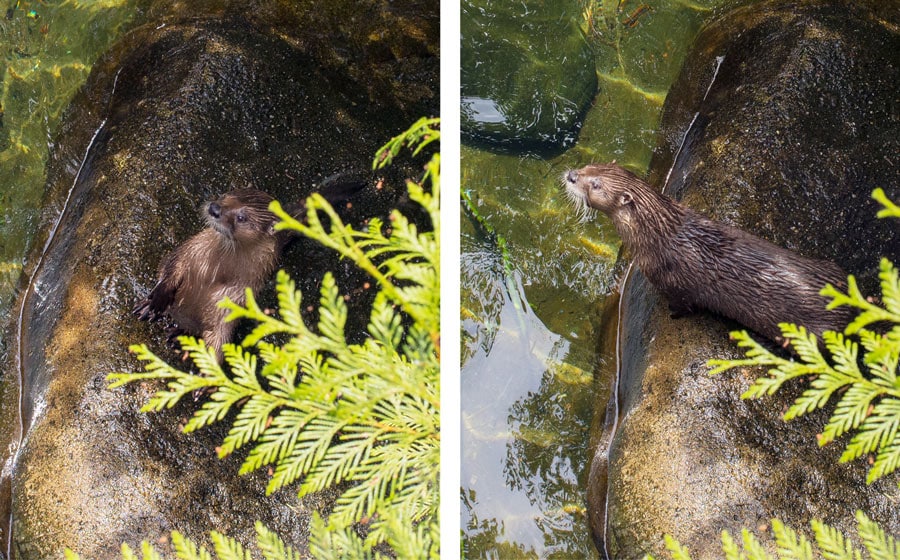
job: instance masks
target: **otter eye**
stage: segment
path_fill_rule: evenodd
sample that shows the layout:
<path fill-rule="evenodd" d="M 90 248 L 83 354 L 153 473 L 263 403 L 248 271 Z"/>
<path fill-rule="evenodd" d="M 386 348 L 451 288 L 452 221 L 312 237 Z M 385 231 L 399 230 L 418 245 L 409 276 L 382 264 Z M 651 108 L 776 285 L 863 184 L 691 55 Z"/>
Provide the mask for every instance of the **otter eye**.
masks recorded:
<path fill-rule="evenodd" d="M 236 216 L 236 221 L 239 223 L 244 223 L 248 220 L 246 215 L 242 213 L 238 213 Z"/>
<path fill-rule="evenodd" d="M 602 186 L 601 182 L 597 179 L 593 179 L 590 183 L 590 188 L 593 190 L 599 190 L 603 187 Z"/>

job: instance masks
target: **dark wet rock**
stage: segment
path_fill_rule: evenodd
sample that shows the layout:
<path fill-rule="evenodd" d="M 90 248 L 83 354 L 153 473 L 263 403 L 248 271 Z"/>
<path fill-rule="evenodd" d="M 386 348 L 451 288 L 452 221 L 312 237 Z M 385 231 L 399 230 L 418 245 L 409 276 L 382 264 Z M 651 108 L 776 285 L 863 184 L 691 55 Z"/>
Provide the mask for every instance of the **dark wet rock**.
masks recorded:
<path fill-rule="evenodd" d="M 382 36 L 372 58 L 357 37 L 342 37 L 337 30 L 359 29 L 355 23 L 324 23 L 325 16 L 338 14 L 333 4 L 309 17 L 318 27 L 289 9 L 247 3 L 247 13 L 228 8 L 214 18 L 170 19 L 141 27 L 124 38 L 94 68 L 83 92 L 73 102 L 61 126 L 49 163 L 46 208 L 24 275 L 33 279 L 15 309 L 23 308 L 20 348 L 13 324 L 3 374 L 0 413 L 4 465 L 0 487 L 0 514 L 12 506 L 15 557 L 22 559 L 58 557 L 66 545 L 88 558 L 116 557 L 121 542 L 155 541 L 173 529 L 202 540 L 213 528 L 252 543 L 257 518 L 304 551 L 312 511 L 327 514 L 335 496 L 329 491 L 298 500 L 295 487 L 265 497 L 266 472 L 237 477 L 245 453 L 219 461 L 214 450 L 225 435 L 221 426 L 186 436 L 179 428 L 200 404 L 186 401 L 170 411 L 148 416 L 137 411 L 159 385 L 151 383 L 111 391 L 105 388 L 107 373 L 140 369 L 126 349 L 130 342 L 149 341 L 152 349 L 176 363 L 177 354 L 166 348 L 161 325 L 141 323 L 130 312 L 136 300 L 154 285 L 157 263 L 168 251 L 202 227 L 199 204 L 231 188 L 252 185 L 286 202 L 297 201 L 336 175 L 370 183 L 346 213 L 348 222 L 358 224 L 403 202 L 401 177 L 421 174 L 421 162 L 395 166 L 380 190 L 369 171 L 375 150 L 422 115 L 437 113 L 437 61 L 423 44 L 437 44 L 436 26 L 392 28 Z M 282 262 L 313 302 L 325 270 L 332 270 L 356 311 L 367 308 L 363 275 L 325 249 L 303 239 L 289 248 Z M 22 362 L 24 436 L 16 463 L 6 454 L 18 441 L 16 392 L 10 389 Z M 415 92 L 388 78 L 390 67 L 419 76 Z M 363 336 L 367 314 L 358 313 L 347 329 L 357 338 Z M 374 3 L 354 3 L 354 18 L 380 12 Z"/>
<path fill-rule="evenodd" d="M 900 198 L 897 84 L 900 78 L 898 20 L 849 3 L 776 2 L 736 9 L 708 25 L 701 33 L 666 102 L 659 148 L 651 165 L 651 181 L 690 206 L 809 256 L 832 259 L 859 278 L 865 292 L 877 289 L 877 265 L 881 255 L 900 263 L 897 222 L 873 218 L 879 206 L 869 197 L 874 188 L 883 187 L 894 200 Z M 740 325 L 706 314 L 672 320 L 665 303 L 637 270 L 633 272 L 621 294 L 619 420 L 606 465 L 603 446 L 597 446 L 589 483 L 590 515 L 595 538 L 605 534 L 611 558 L 637 558 L 648 552 L 662 556 L 664 533 L 678 538 L 698 559 L 720 555 L 723 528 L 735 535 L 744 527 L 756 531 L 775 517 L 807 533 L 811 519 L 819 519 L 850 535 L 855 533 L 854 511 L 863 510 L 891 534 L 900 534 L 900 496 L 894 476 L 866 486 L 866 461 L 838 464 L 846 438 L 820 449 L 815 441 L 834 405 L 786 424 L 780 416 L 803 389 L 803 383 L 791 384 L 783 394 L 757 401 L 740 401 L 740 396 L 763 370 L 736 370 L 711 378 L 705 363 L 710 357 L 738 357 L 726 334 Z M 603 344 L 611 354 L 616 348 L 613 336 Z M 603 507 L 608 473 L 608 511 Z"/>
<path fill-rule="evenodd" d="M 571 14 L 579 9 L 568 1 L 549 3 L 520 3 L 503 6 L 481 0 L 469 0 L 462 3 L 461 20 L 462 31 L 461 124 L 463 139 L 501 149 L 559 151 L 574 143 L 586 111 L 596 92 L 597 81 L 593 53 Z M 496 76 L 507 76 L 507 80 L 497 80 Z M 543 37 L 545 41 L 536 41 L 535 37 Z"/>

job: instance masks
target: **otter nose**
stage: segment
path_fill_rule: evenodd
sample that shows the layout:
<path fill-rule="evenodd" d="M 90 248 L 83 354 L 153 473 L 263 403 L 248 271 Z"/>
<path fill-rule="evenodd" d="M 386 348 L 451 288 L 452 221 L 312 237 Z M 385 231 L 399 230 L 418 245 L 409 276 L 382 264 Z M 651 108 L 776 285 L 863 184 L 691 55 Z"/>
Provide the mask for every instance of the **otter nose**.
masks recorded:
<path fill-rule="evenodd" d="M 221 206 L 216 202 L 211 202 L 208 206 L 208 211 L 209 215 L 218 220 L 221 216 Z"/>
<path fill-rule="evenodd" d="M 566 181 L 570 183 L 574 183 L 578 180 L 578 175 L 577 171 L 573 170 L 570 170 L 566 175 Z"/>

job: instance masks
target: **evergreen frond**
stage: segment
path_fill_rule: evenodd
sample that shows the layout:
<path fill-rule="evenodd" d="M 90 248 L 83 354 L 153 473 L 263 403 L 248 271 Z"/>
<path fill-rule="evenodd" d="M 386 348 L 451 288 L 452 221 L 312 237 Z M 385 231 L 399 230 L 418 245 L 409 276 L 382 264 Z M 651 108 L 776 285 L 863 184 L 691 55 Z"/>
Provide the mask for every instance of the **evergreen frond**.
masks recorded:
<path fill-rule="evenodd" d="M 276 416 L 269 427 L 262 433 L 258 444 L 250 451 L 238 474 L 245 474 L 276 462 L 291 454 L 296 444 L 299 432 L 306 424 L 311 416 L 300 411 L 286 410 Z"/>
<path fill-rule="evenodd" d="M 770 555 L 766 551 L 759 540 L 747 529 L 742 529 L 742 541 L 744 550 L 749 560 L 772 560 Z"/>
<path fill-rule="evenodd" d="M 862 560 L 863 556 L 853 545 L 850 538 L 816 519 L 810 523 L 814 538 L 813 542 L 775 518 L 772 525 L 777 553 L 777 560 L 809 560 L 820 557 L 826 560 Z M 883 529 L 860 511 L 857 510 L 858 536 L 872 560 L 900 560 L 900 544 L 894 536 L 887 535 Z M 723 531 L 722 538 L 723 557 L 729 560 L 763 560 L 772 558 L 766 551 L 761 542 L 747 529 L 742 529 L 742 546 L 736 543 L 727 531 Z M 688 558 L 687 549 L 670 536 L 665 534 L 665 544 L 671 559 Z"/>
<path fill-rule="evenodd" d="M 832 302 L 826 308 L 831 309 L 844 305 L 850 306 L 862 310 L 859 314 L 844 331 L 849 335 L 856 334 L 871 324 L 881 322 L 900 323 L 900 274 L 888 258 L 882 258 L 880 262 L 880 270 L 879 277 L 881 281 L 882 297 L 885 307 L 880 307 L 863 296 L 858 287 L 855 279 L 852 275 L 848 277 L 848 292 L 844 294 L 829 284 L 820 293 L 824 296 L 832 298 Z"/>
<path fill-rule="evenodd" d="M 892 444 L 885 446 L 880 449 L 873 465 L 867 476 L 867 483 L 871 483 L 880 478 L 886 474 L 893 472 L 900 466 L 900 442 L 895 439 Z"/>
<path fill-rule="evenodd" d="M 738 545 L 727 531 L 723 531 L 721 536 L 723 552 L 725 555 L 726 560 L 744 560 L 745 556 Z"/>
<path fill-rule="evenodd" d="M 817 520 L 813 520 L 811 524 L 815 537 L 823 557 L 826 560 L 859 560 L 861 557 L 859 551 L 855 550 L 850 539 L 845 537 L 837 530 Z"/>
<path fill-rule="evenodd" d="M 121 549 L 123 560 L 138 560 L 138 556 L 134 553 L 128 545 L 123 543 Z M 77 554 L 75 557 L 77 558 Z"/>
<path fill-rule="evenodd" d="M 900 544 L 894 536 L 887 535 L 879 525 L 871 520 L 861 511 L 856 511 L 856 517 L 858 524 L 858 531 L 860 539 L 868 552 L 871 560 L 897 560 L 900 556 Z"/>
<path fill-rule="evenodd" d="M 891 217 L 900 218 L 900 206 L 897 205 L 890 200 L 888 198 L 882 188 L 875 188 L 872 194 L 872 198 L 882 204 L 885 207 L 877 213 L 877 218 Z"/>
<path fill-rule="evenodd" d="M 252 555 L 249 550 L 245 550 L 241 544 L 236 540 L 214 530 L 210 535 L 218 560 L 252 560 Z"/>
<path fill-rule="evenodd" d="M 266 394 L 262 393 L 250 397 L 241 409 L 236 418 L 232 427 L 219 449 L 219 457 L 224 457 L 251 441 L 256 441 L 268 424 L 272 422 L 273 416 L 278 407 L 278 402 L 274 399 L 268 398 Z"/>
<path fill-rule="evenodd" d="M 879 277 L 881 281 L 882 293 L 882 299 L 885 309 L 890 316 L 887 320 L 895 323 L 900 322 L 900 274 L 888 258 L 882 258 L 880 262 L 880 272 Z"/>
<path fill-rule="evenodd" d="M 162 560 L 162 556 L 157 552 L 149 542 L 144 541 L 141 545 L 141 549 L 142 555 L 143 560 Z"/>
<path fill-rule="evenodd" d="M 685 547 L 684 547 L 673 538 L 666 534 L 665 539 L 666 548 L 672 555 L 672 560 L 690 560 L 689 550 Z"/>
<path fill-rule="evenodd" d="M 180 533 L 176 531 L 171 532 L 172 543 L 176 553 L 176 557 L 182 560 L 211 560 L 211 556 L 205 548 L 199 547 Z"/>
<path fill-rule="evenodd" d="M 851 385 L 839 400 L 831 417 L 825 427 L 820 440 L 820 445 L 825 445 L 847 432 L 857 428 L 862 424 L 869 412 L 869 407 L 880 392 L 873 384 L 862 381 Z"/>
<path fill-rule="evenodd" d="M 772 526 L 776 541 L 777 550 L 780 558 L 786 560 L 814 560 L 813 551 L 811 545 L 804 535 L 799 535 L 793 530 L 785 525 L 779 520 L 776 519 L 772 521 Z"/>
<path fill-rule="evenodd" d="M 303 557 L 300 552 L 284 543 L 277 534 L 268 529 L 265 525 L 257 520 L 255 527 L 257 534 L 257 543 L 260 550 L 266 560 L 301 560 Z"/>
<path fill-rule="evenodd" d="M 314 513 L 311 523 L 309 548 L 313 556 L 320 560 L 342 560 L 350 558 L 365 560 L 371 560 L 382 557 L 365 545 L 363 541 L 348 528 L 336 528 L 328 526 L 318 513 Z"/>

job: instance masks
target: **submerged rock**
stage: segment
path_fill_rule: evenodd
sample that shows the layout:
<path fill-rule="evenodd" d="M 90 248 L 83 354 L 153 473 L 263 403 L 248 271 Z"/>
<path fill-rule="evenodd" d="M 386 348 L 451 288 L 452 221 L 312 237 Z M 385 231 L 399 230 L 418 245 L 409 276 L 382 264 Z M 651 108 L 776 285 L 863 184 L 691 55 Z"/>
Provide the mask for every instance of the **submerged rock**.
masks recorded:
<path fill-rule="evenodd" d="M 705 26 L 666 102 L 659 148 L 651 165 L 651 181 L 691 207 L 808 256 L 831 259 L 861 280 L 864 291 L 876 291 L 878 260 L 882 255 L 900 263 L 897 222 L 874 219 L 879 206 L 869 197 L 873 189 L 882 186 L 893 200 L 900 198 L 896 90 L 900 73 L 897 17 L 848 3 L 770 2 L 736 9 Z M 772 517 L 808 533 L 811 519 L 819 519 L 850 535 L 856 535 L 855 510 L 862 510 L 891 534 L 900 534 L 900 493 L 894 476 L 866 486 L 866 462 L 838 463 L 846 438 L 819 449 L 816 438 L 834 405 L 786 424 L 780 416 L 804 388 L 800 380 L 776 396 L 756 401 L 740 401 L 740 396 L 763 370 L 735 370 L 710 378 L 705 362 L 714 357 L 738 356 L 726 333 L 741 326 L 706 313 L 680 319 L 671 319 L 666 304 L 636 269 L 623 288 L 619 335 L 619 429 L 599 437 L 590 473 L 589 512 L 595 541 L 614 558 L 640 558 L 646 553 L 664 556 L 663 534 L 672 534 L 699 559 L 721 555 L 721 530 L 737 535 L 741 528 L 766 531 Z M 603 342 L 607 352 L 615 355 L 614 333 Z M 611 439 L 608 461 L 604 442 Z"/>
<path fill-rule="evenodd" d="M 335 496 L 327 491 L 298 501 L 295 488 L 265 496 L 266 472 L 237 477 L 244 452 L 219 461 L 214 450 L 224 436 L 223 425 L 185 436 L 179 428 L 200 404 L 184 402 L 171 411 L 149 415 L 137 411 L 159 385 L 152 383 L 108 391 L 106 374 L 140 368 L 126 350 L 129 343 L 150 340 L 153 350 L 175 362 L 178 355 L 166 349 L 161 325 L 142 323 L 130 314 L 132 306 L 155 282 L 157 264 L 170 249 L 203 227 L 199 205 L 230 189 L 252 185 L 285 202 L 297 201 L 337 175 L 361 178 L 372 185 L 356 198 L 347 220 L 357 225 L 402 203 L 402 177 L 421 174 L 414 165 L 396 166 L 384 183 L 398 188 L 376 189 L 368 171 L 376 149 L 424 114 L 437 112 L 437 57 L 412 45 L 437 44 L 436 27 L 394 29 L 379 42 L 376 59 L 352 58 L 364 50 L 348 39 L 325 33 L 342 26 L 316 27 L 287 18 L 269 2 L 268 12 L 256 4 L 252 14 L 229 9 L 220 17 L 159 21 L 128 34 L 94 68 L 83 92 L 73 102 L 61 126 L 49 165 L 46 212 L 25 272 L 20 335 L 11 327 L 11 350 L 4 366 L 0 422 L 19 416 L 11 380 L 22 379 L 21 426 L 3 435 L 2 514 L 12 509 L 14 557 L 22 559 L 55 557 L 67 546 L 87 558 L 117 557 L 121 543 L 155 542 L 173 529 L 203 541 L 213 528 L 246 543 L 254 542 L 253 522 L 258 519 L 301 550 L 305 550 L 310 517 L 315 510 L 326 515 Z M 363 292 L 364 275 L 312 242 L 298 240 L 282 261 L 312 302 L 318 298 L 317 287 L 325 270 L 334 270 L 343 294 Z M 406 90 L 385 76 L 391 66 L 421 77 L 416 91 Z M 368 316 L 363 313 L 347 329 L 362 337 Z M 261 19 L 267 14 L 276 18 L 271 26 Z M 353 10 L 379 10 L 358 3 Z"/>
<path fill-rule="evenodd" d="M 578 11 L 569 0 L 547 3 L 512 3 L 502 6 L 481 0 L 468 0 L 462 4 L 461 19 L 462 30 L 461 127 L 464 139 L 490 147 L 513 150 L 559 151 L 574 144 L 586 111 L 596 94 L 597 81 L 593 52 L 570 13 Z M 544 37 L 538 48 L 535 37 Z M 506 80 L 498 81 L 495 76 L 509 76 Z"/>

